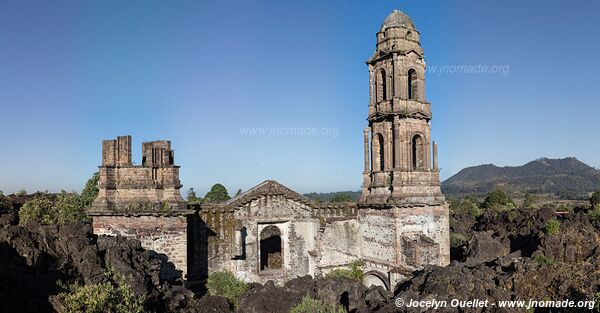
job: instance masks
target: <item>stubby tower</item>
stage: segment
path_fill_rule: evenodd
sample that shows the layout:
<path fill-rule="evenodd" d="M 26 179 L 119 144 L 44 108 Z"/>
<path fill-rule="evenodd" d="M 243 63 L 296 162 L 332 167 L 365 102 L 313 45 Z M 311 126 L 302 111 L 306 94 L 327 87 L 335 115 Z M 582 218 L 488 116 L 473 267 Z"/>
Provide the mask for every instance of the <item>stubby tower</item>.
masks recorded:
<path fill-rule="evenodd" d="M 384 21 L 377 35 L 376 51 L 372 57 L 366 62 L 369 68 L 370 82 L 370 94 L 368 120 L 369 125 L 364 131 L 364 163 L 363 184 L 361 201 L 368 203 L 440 203 L 445 201 L 440 189 L 436 143 L 431 141 L 430 122 L 432 117 L 430 104 L 425 98 L 425 68 L 424 53 L 419 41 L 420 35 L 410 18 L 402 12 L 395 9 Z"/>
<path fill-rule="evenodd" d="M 99 169 L 98 195 L 88 211 L 88 215 L 92 217 L 92 226 L 95 234 L 100 235 L 120 236 L 138 239 L 143 247 L 167 255 L 169 260 L 176 266 L 171 272 L 172 275 L 187 275 L 187 217 L 194 212 L 187 210 L 187 204 L 180 194 L 179 166 L 174 164 L 174 152 L 169 141 L 162 140 L 142 143 L 142 165 L 134 165 L 132 159 L 131 136 L 120 136 L 116 139 L 102 141 L 102 164 Z M 169 272 L 166 268 L 165 275 Z"/>

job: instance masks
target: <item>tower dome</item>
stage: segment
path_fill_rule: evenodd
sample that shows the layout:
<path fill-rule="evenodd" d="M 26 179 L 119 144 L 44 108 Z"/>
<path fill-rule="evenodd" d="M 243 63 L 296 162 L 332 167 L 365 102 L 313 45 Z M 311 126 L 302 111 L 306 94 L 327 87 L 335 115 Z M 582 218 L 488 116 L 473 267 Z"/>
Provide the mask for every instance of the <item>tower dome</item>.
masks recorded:
<path fill-rule="evenodd" d="M 416 29 L 410 17 L 403 12 L 398 10 L 393 10 L 385 19 L 381 26 L 381 31 L 387 28 L 392 27 L 406 27 Z"/>

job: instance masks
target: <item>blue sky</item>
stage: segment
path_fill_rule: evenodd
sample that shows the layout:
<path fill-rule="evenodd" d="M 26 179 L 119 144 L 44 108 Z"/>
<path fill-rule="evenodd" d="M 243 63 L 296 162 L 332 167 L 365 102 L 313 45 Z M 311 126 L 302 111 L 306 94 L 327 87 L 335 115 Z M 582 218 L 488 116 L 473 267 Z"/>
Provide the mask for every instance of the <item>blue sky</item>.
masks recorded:
<path fill-rule="evenodd" d="M 300 192 L 358 190 L 362 181 L 362 131 L 365 126 L 368 101 L 368 72 L 364 61 L 373 53 L 377 29 L 389 11 L 400 8 L 412 17 L 420 33 L 428 66 L 427 95 L 433 109 L 432 131 L 440 149 L 441 177 L 447 178 L 466 166 L 481 164 L 518 165 L 539 157 L 576 157 L 592 166 L 600 167 L 599 133 L 600 101 L 596 76 L 600 68 L 600 1 L 483 1 L 479 0 L 433 1 L 332 0 L 324 1 L 55 1 L 5 0 L 0 2 L 0 189 L 7 193 L 19 190 L 80 190 L 101 161 L 101 140 L 130 133 L 134 141 L 134 161 L 140 162 L 141 141 L 172 139 L 184 191 L 193 186 L 201 195 L 215 182 L 222 182 L 233 194 L 238 188 L 247 189 L 268 178 L 277 180 Z M 497 73 L 455 73 L 453 66 L 479 66 L 498 69 Z M 265 134 L 247 134 L 249 128 Z"/>

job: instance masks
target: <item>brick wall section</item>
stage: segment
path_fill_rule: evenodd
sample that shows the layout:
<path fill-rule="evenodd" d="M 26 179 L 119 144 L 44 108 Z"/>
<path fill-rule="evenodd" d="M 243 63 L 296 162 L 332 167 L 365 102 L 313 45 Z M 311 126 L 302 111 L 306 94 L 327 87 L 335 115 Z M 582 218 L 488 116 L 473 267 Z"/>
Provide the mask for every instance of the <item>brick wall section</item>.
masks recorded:
<path fill-rule="evenodd" d="M 183 278 L 187 275 L 187 223 L 186 216 L 93 216 L 93 227 L 95 235 L 108 235 L 113 236 L 120 235 L 124 237 L 133 238 L 140 240 L 142 247 L 167 255 L 170 262 L 174 263 L 177 269 L 182 271 Z"/>

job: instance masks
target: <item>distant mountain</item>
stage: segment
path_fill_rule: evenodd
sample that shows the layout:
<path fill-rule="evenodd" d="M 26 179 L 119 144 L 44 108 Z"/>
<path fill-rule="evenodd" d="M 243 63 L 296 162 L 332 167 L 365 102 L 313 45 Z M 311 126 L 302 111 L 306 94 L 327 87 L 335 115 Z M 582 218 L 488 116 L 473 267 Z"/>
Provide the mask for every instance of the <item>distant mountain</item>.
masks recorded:
<path fill-rule="evenodd" d="M 485 194 L 497 187 L 501 187 L 509 192 L 528 193 L 552 193 L 567 198 L 582 196 L 590 192 L 600 190 L 600 171 L 572 157 L 561 159 L 555 159 L 541 158 L 521 166 L 511 167 L 500 167 L 490 164 L 469 167 L 462 170 L 442 183 L 442 189 L 447 196 L 457 196 L 467 194 Z"/>

